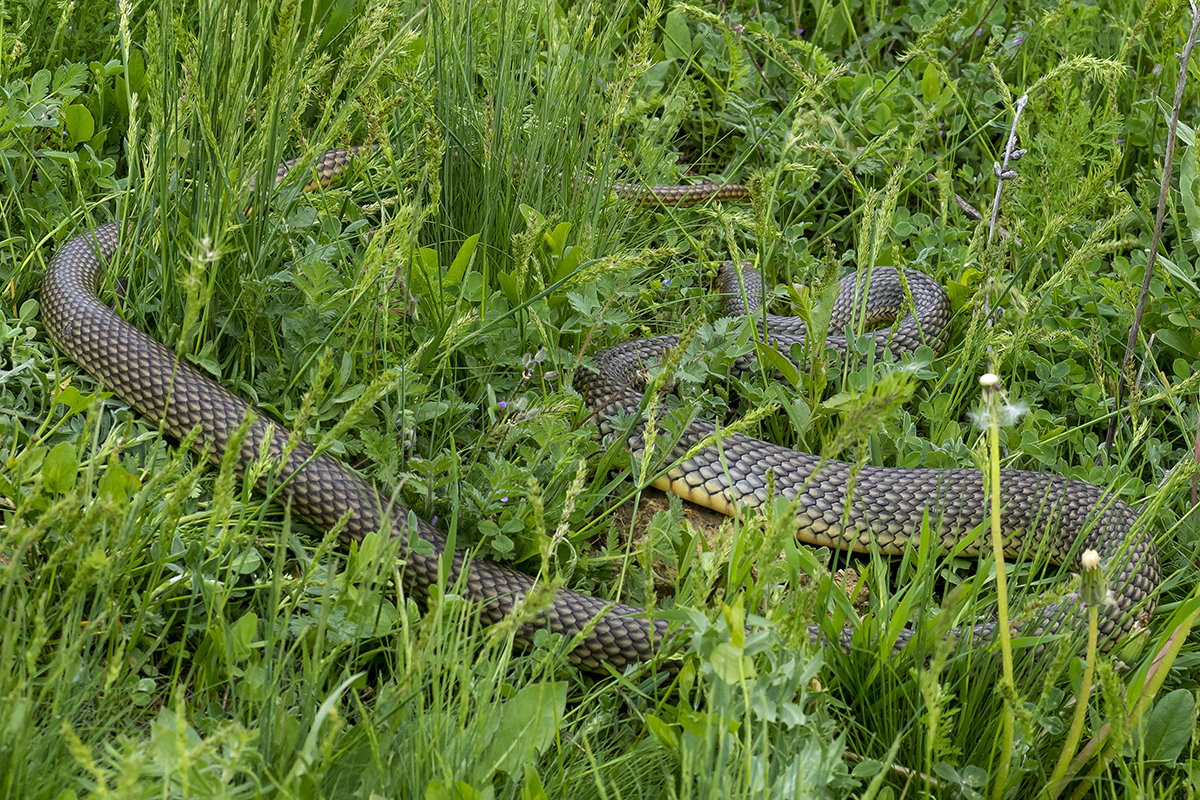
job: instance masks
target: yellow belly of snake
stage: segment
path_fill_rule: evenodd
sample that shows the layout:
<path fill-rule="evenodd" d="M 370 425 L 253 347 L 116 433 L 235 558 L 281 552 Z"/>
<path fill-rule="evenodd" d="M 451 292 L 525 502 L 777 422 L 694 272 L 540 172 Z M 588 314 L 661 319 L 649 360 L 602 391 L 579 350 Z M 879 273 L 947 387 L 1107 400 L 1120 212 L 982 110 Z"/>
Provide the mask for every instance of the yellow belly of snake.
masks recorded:
<path fill-rule="evenodd" d="M 382 529 L 401 539 L 405 560 L 402 575 L 405 590 L 421 602 L 439 578 L 439 563 L 447 561 L 446 579 L 479 604 L 484 622 L 496 622 L 510 614 L 535 585 L 529 575 L 489 561 L 467 561 L 461 551 L 447 552 L 445 535 L 394 501 L 395 493 L 376 489 L 339 461 L 302 444 L 285 453 L 288 431 L 176 357 L 172 351 L 120 318 L 95 295 L 103 265 L 121 245 L 121 224 L 115 221 L 68 240 L 53 257 L 42 284 L 42 318 L 53 343 L 101 383 L 179 439 L 198 428 L 194 448 L 216 463 L 249 413 L 255 420 L 240 443 L 236 465 L 242 471 L 264 451 L 280 466 L 271 480 L 299 515 L 317 528 L 329 528 L 344 519 L 343 538 L 355 541 Z M 776 490 L 799 501 L 798 536 L 822 545 L 894 552 L 918 537 L 925 513 L 945 549 L 972 535 L 984 520 L 984 496 L 978 471 L 861 467 L 850 481 L 851 467 L 736 434 L 683 459 L 693 445 L 713 433 L 713 425 L 697 420 L 687 427 L 668 459 L 678 462 L 655 483 L 685 498 L 725 512 L 734 503 L 756 507 L 766 500 L 767 470 L 771 469 Z M 1103 558 L 1118 602 L 1102 611 L 1102 630 L 1109 643 L 1131 627 L 1136 612 L 1151 612 L 1160 569 L 1150 536 L 1134 527 L 1134 511 L 1092 485 L 1049 474 L 1008 470 L 1002 476 L 1006 549 L 1014 554 L 1035 535 L 1060 562 L 1092 548 Z M 618 668 L 653 657 L 668 634 L 667 622 L 649 617 L 642 609 L 563 589 L 537 622 L 527 624 L 518 637 L 527 642 L 541 626 L 571 638 L 583 634 L 571 656 L 584 669 Z M 597 369 L 576 375 L 575 386 L 607 432 L 615 416 L 639 411 L 641 371 L 677 342 L 673 336 L 621 344 L 596 354 Z M 922 341 L 940 345 L 948 318 L 944 291 L 931 279 L 910 271 L 906 277 L 916 307 L 879 346 L 905 350 Z M 741 187 L 638 187 L 623 184 L 613 190 L 647 203 L 683 203 L 746 191 Z M 1069 599 L 1044 610 L 1028 632 L 1050 633 L 1080 629 L 1079 602 Z M 869 307 L 903 306 L 901 283 L 878 269 L 865 295 Z M 317 184 L 325 185 L 343 170 L 354 151 L 328 152 L 315 168 Z M 792 318 L 766 316 L 767 334 L 783 345 L 804 333 Z M 735 269 L 723 268 L 723 283 L 736 311 L 753 311 L 738 306 Z M 630 448 L 641 450 L 641 427 L 630 432 Z M 851 305 L 853 290 L 837 301 L 841 310 Z M 409 547 L 414 535 L 429 543 L 429 548 Z M 742 277 L 753 286 L 758 275 L 748 271 Z"/>

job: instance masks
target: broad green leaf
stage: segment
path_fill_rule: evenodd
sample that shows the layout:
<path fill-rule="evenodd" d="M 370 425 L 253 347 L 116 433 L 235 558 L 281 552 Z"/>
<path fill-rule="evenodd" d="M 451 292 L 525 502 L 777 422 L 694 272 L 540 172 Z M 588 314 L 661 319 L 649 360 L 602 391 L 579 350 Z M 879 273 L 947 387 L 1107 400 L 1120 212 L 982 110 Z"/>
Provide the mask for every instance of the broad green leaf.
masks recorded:
<path fill-rule="evenodd" d="M 118 505 L 126 504 L 131 494 L 141 486 L 140 480 L 118 463 L 112 463 L 99 481 L 98 488 L 101 495 Z"/>
<path fill-rule="evenodd" d="M 1192 734 L 1192 721 L 1195 702 L 1190 689 L 1180 688 L 1167 694 L 1156 702 L 1145 723 L 1143 738 L 1144 753 L 1147 761 L 1171 764 L 1175 764 Z"/>
<path fill-rule="evenodd" d="M 561 281 L 570 275 L 577 269 L 581 259 L 582 252 L 581 248 L 574 246 L 569 246 L 564 249 L 555 272 L 554 277 L 554 281 Z"/>
<path fill-rule="evenodd" d="M 460 247 L 449 269 L 442 279 L 442 287 L 449 288 L 458 285 L 462 280 L 474 254 L 476 246 L 481 235 L 477 233 L 466 239 Z"/>
<path fill-rule="evenodd" d="M 1195 144 L 1195 134 L 1193 128 L 1181 120 L 1177 121 L 1176 133 L 1180 140 L 1191 149 Z M 1171 107 L 1160 97 L 1155 97 L 1156 101 L 1160 109 L 1164 115 L 1164 120 L 1169 130 L 1172 113 Z"/>
<path fill-rule="evenodd" d="M 548 796 L 545 790 L 539 774 L 533 764 L 527 763 L 524 768 L 524 779 L 521 792 L 521 800 L 548 800 Z"/>
<path fill-rule="evenodd" d="M 227 635 L 230 648 L 236 658 L 243 658 L 251 652 L 251 645 L 256 635 L 258 618 L 253 612 L 247 612 L 229 627 Z"/>
<path fill-rule="evenodd" d="M 679 733 L 676 727 L 666 722 L 659 717 L 650 714 L 646 718 L 647 727 L 663 748 L 674 751 L 678 748 L 680 740 Z"/>
<path fill-rule="evenodd" d="M 62 492 L 68 492 L 74 487 L 78 471 L 78 463 L 74 446 L 67 442 L 60 442 L 52 448 L 43 465 L 43 473 L 45 486 L 51 491 Z"/>
<path fill-rule="evenodd" d="M 482 762 L 493 771 L 503 772 L 511 776 L 521 774 L 524 766 L 553 741 L 557 734 L 565 708 L 567 683 L 559 681 L 529 685 L 521 689 L 502 706 Z"/>
<path fill-rule="evenodd" d="M 1200 293 L 1200 289 L 1192 279 L 1177 265 L 1171 260 L 1160 253 L 1157 260 L 1164 268 L 1169 273 L 1174 277 L 1184 282 L 1194 292 Z"/>
<path fill-rule="evenodd" d="M 86 410 L 91 403 L 98 395 L 94 394 L 84 395 L 74 386 L 66 386 L 54 396 L 54 402 L 65 405 L 68 407 L 67 416 L 72 416 Z"/>
<path fill-rule="evenodd" d="M 141 50 L 135 48 L 130 51 L 127 64 L 126 77 L 130 91 L 134 93 L 142 93 L 144 89 L 144 80 L 146 69 L 144 56 Z"/>
<path fill-rule="evenodd" d="M 424 795 L 425 800 L 486 800 L 486 796 L 468 783 L 461 781 L 456 781 L 448 787 L 439 780 L 434 780 L 427 785 Z"/>
<path fill-rule="evenodd" d="M 1200 244 L 1200 170 L 1198 170 L 1196 147 L 1190 146 L 1184 149 L 1181 163 L 1180 190 L 1182 202 L 1187 220 L 1191 241 L 1196 244 Z"/>
<path fill-rule="evenodd" d="M 566 222 L 562 222 L 555 226 L 552 231 L 543 234 L 546 244 L 554 255 L 561 255 L 565 249 L 566 243 L 571 227 L 570 223 Z"/>
<path fill-rule="evenodd" d="M 518 290 L 516 276 L 508 273 L 498 272 L 496 277 L 506 298 L 513 307 L 520 305 L 520 294 Z"/>
<path fill-rule="evenodd" d="M 688 59 L 693 51 L 690 33 L 685 15 L 680 10 L 672 10 L 667 15 L 664 26 L 663 47 L 667 59 Z"/>
<path fill-rule="evenodd" d="M 415 268 L 414 272 L 421 278 L 422 288 L 433 286 L 434 278 L 438 273 L 439 261 L 437 251 L 431 248 L 418 248 L 413 264 Z"/>
<path fill-rule="evenodd" d="M 940 78 L 936 69 L 931 65 L 927 65 L 922 76 L 921 82 L 922 96 L 923 100 L 927 105 L 931 105 L 935 104 L 940 94 L 941 89 Z"/>
<path fill-rule="evenodd" d="M 761 341 L 755 341 L 755 347 L 756 357 L 769 368 L 779 372 L 793 388 L 798 388 L 800 383 L 800 376 L 796 365 L 789 359 L 782 355 L 773 347 L 769 344 Z"/>
<path fill-rule="evenodd" d="M 712 652 L 707 655 L 707 659 L 719 679 L 728 685 L 738 685 L 744 680 L 754 676 L 754 669 L 748 658 L 728 642 L 721 642 L 713 648 Z"/>
<path fill-rule="evenodd" d="M 63 110 L 64 127 L 67 134 L 69 147 L 73 147 L 82 142 L 89 141 L 95 134 L 95 123 L 91 112 L 84 106 L 77 104 L 67 105 Z"/>

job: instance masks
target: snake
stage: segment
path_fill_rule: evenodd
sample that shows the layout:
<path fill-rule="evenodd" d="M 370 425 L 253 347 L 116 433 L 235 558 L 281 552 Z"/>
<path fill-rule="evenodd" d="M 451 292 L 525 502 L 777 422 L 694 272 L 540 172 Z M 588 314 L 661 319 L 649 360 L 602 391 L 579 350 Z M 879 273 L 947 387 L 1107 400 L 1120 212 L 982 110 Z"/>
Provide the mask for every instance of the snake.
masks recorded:
<path fill-rule="evenodd" d="M 440 579 L 478 606 L 481 622 L 491 625 L 524 611 L 525 600 L 539 588 L 538 580 L 518 570 L 448 547 L 446 534 L 399 503 L 396 491 L 381 490 L 334 457 L 299 441 L 282 425 L 197 370 L 171 350 L 115 313 L 97 294 L 104 266 L 129 241 L 119 219 L 74 236 L 58 248 L 42 278 L 41 310 L 44 329 L 55 346 L 107 389 L 213 464 L 219 464 L 230 446 L 239 475 L 265 457 L 273 467 L 260 471 L 259 489 L 271 487 L 293 512 L 319 530 L 337 528 L 345 545 L 381 531 L 399 539 L 402 590 L 419 603 L 428 603 Z M 979 552 L 988 539 L 975 535 L 984 522 L 986 505 L 980 473 L 976 470 L 857 467 L 764 442 L 740 433 L 719 437 L 712 422 L 692 420 L 667 455 L 668 466 L 654 485 L 725 513 L 737 506 L 758 507 L 768 500 L 767 486 L 797 502 L 797 537 L 817 545 L 891 553 L 918 542 L 924 517 L 945 550 L 976 537 L 966 554 Z M 1152 538 L 1136 525 L 1132 507 L 1092 485 L 1044 472 L 1002 471 L 1004 550 L 1012 555 L 1031 548 L 1061 562 L 1095 548 L 1105 562 L 1115 598 L 1099 615 L 1106 642 L 1119 638 L 1153 610 L 1160 571 Z M 570 662 L 584 670 L 602 673 L 655 659 L 675 634 L 666 620 L 641 608 L 560 587 L 516 628 L 515 639 L 527 645 L 544 628 L 570 641 Z M 950 313 L 944 290 L 924 274 L 878 268 L 866 284 L 855 274 L 844 279 L 830 319 L 832 331 L 856 316 L 899 318 L 899 323 L 873 332 L 879 350 L 901 352 L 924 342 L 938 348 L 947 336 Z M 645 371 L 680 343 L 675 335 L 621 343 L 605 349 L 575 375 L 572 383 L 607 434 L 643 407 Z M 785 349 L 806 336 L 802 320 L 766 313 L 759 305 L 762 283 L 757 271 L 731 263 L 721 267 L 720 284 L 732 313 L 755 316 L 760 333 L 774 345 Z M 688 203 L 746 192 L 741 185 L 702 184 L 684 188 L 620 184 L 613 190 L 638 204 Z M 1079 631 L 1083 616 L 1078 598 L 1070 597 L 1047 606 L 1022 632 L 1051 633 Z M 339 177 L 360 150 L 347 148 L 328 152 L 313 165 L 312 183 L 322 186 Z M 635 457 L 645 452 L 646 424 L 643 419 L 622 434 Z M 826 346 L 845 351 L 846 341 L 830 335 Z M 282 181 L 298 162 L 281 164 L 277 178 Z M 818 625 L 810 627 L 813 641 L 824 641 Z"/>

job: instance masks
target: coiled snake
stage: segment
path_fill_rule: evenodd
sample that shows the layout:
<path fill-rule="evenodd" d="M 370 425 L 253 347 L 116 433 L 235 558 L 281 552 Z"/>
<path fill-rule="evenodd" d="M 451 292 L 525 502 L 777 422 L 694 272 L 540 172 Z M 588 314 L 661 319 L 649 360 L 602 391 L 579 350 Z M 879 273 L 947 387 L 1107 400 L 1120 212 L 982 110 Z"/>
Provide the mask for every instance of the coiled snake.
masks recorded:
<path fill-rule="evenodd" d="M 95 295 L 103 265 L 121 245 L 121 223 L 114 221 L 71 239 L 58 250 L 45 274 L 41 293 L 44 326 L 56 346 L 105 386 L 178 439 L 199 428 L 193 447 L 218 463 L 232 436 L 249 413 L 255 418 L 240 445 L 236 465 L 242 471 L 264 451 L 279 467 L 273 481 L 296 513 L 316 527 L 329 528 L 344 518 L 343 539 L 357 540 L 385 528 L 402 540 L 404 588 L 421 602 L 437 581 L 440 561 L 448 559 L 447 581 L 480 605 L 483 622 L 491 624 L 511 614 L 534 585 L 530 576 L 496 563 L 465 560 L 462 551 L 446 553 L 446 536 L 334 459 L 302 443 L 284 455 L 289 433 L 117 315 Z M 850 467 L 740 435 L 728 436 L 679 463 L 655 483 L 690 500 L 726 511 L 733 501 L 755 507 L 765 501 L 766 469 L 773 468 L 777 490 L 800 501 L 797 536 L 814 543 L 865 550 L 873 539 L 883 552 L 895 552 L 917 537 L 925 511 L 947 549 L 973 533 L 986 517 L 981 475 L 972 470 L 860 468 L 849 491 Z M 1149 535 L 1133 528 L 1134 511 L 1092 485 L 1042 473 L 1007 470 L 1002 475 L 1006 548 L 1014 556 L 1023 545 L 1044 546 L 1056 561 L 1093 547 L 1104 561 L 1117 603 L 1102 610 L 1102 630 L 1109 641 L 1132 627 L 1135 611 L 1151 611 L 1160 568 Z M 540 626 L 579 640 L 571 659 L 585 669 L 617 668 L 652 657 L 668 633 L 666 621 L 650 618 L 642 609 L 562 589 L 538 622 L 527 624 L 518 636 L 528 642 Z M 640 369 L 657 361 L 678 339 L 664 337 L 621 344 L 596 354 L 596 371 L 583 370 L 574 383 L 605 431 L 616 414 L 640 409 Z M 917 315 L 908 314 L 895 330 L 878 332 L 879 346 L 902 350 L 923 340 L 940 345 L 948 318 L 944 292 L 931 278 L 909 271 L 907 279 Z M 681 204 L 742 189 L 709 185 L 642 188 L 622 185 L 614 190 L 643 202 Z M 877 269 L 866 294 L 867 306 L 893 312 L 908 303 L 894 272 Z M 1077 628 L 1081 617 L 1074 599 L 1044 609 L 1035 627 L 1043 633 Z M 692 421 L 668 457 L 676 461 L 714 430 L 710 422 Z M 792 318 L 766 316 L 766 331 L 781 346 L 805 334 Z M 343 170 L 353 151 L 328 152 L 316 165 L 317 184 L 324 185 Z M 737 271 L 727 265 L 721 280 L 737 311 L 754 311 L 738 306 Z M 839 298 L 837 315 L 855 307 L 851 278 Z M 757 273 L 744 271 L 749 297 L 756 297 Z M 635 453 L 641 448 L 641 426 L 630 434 Z M 411 536 L 421 537 L 431 548 L 410 548 Z M 989 545 L 985 535 L 967 553 Z M 281 179 L 292 166 L 280 166 Z"/>

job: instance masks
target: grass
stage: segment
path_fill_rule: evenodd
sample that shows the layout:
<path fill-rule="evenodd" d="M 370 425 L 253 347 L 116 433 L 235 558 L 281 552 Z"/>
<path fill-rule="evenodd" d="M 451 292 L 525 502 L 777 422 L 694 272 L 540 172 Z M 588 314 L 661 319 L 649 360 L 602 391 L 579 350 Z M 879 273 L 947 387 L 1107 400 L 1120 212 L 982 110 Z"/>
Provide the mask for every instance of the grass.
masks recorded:
<path fill-rule="evenodd" d="M 1197 610 L 1197 528 L 1190 501 L 1200 368 L 1194 143 L 1181 141 L 1160 250 L 1123 406 L 1112 403 L 1147 254 L 1188 11 L 1177 4 L 898 3 L 728 4 L 353 3 L 79 2 L 52 10 L 10 0 L 0 11 L 0 180 L 0 340 L 0 793 L 23 797 L 145 796 L 636 797 L 1011 797 L 1043 792 L 1057 763 L 1068 764 L 1061 796 L 1184 797 L 1200 791 L 1195 716 L 1199 648 L 1187 635 Z M 1089 665 L 1090 705 L 1074 731 L 1085 661 L 1064 647 L 1038 663 L 1017 647 L 1012 688 L 1003 688 L 999 652 L 943 648 L 940 633 L 996 612 L 996 564 L 915 547 L 900 559 L 854 558 L 871 601 L 853 652 L 808 647 L 810 621 L 834 633 L 855 613 L 830 572 L 851 559 L 797 544 L 783 500 L 705 540 L 673 500 L 636 543 L 617 512 L 640 499 L 639 470 L 616 442 L 600 442 L 568 382 L 579 365 L 608 343 L 688 329 L 702 358 L 682 360 L 659 412 L 661 438 L 695 414 L 810 453 L 838 446 L 852 463 L 982 467 L 992 461 L 970 415 L 982 405 L 977 376 L 996 371 L 1021 415 L 999 431 L 1002 466 L 1051 471 L 1106 487 L 1136 507 L 1159 543 L 1165 578 L 1149 631 Z M 137 234 L 101 290 L 128 319 L 379 483 L 483 558 L 503 560 L 587 592 L 656 608 L 686 624 L 690 649 L 677 673 L 580 674 L 556 635 L 514 650 L 510 627 L 483 628 L 451 584 L 424 610 L 398 594 L 395 544 L 369 540 L 347 553 L 228 471 L 207 467 L 54 352 L 40 327 L 36 287 L 57 244 L 114 217 Z M 956 308 L 948 349 L 904 361 L 838 364 L 814 347 L 790 383 L 765 374 L 726 378 L 729 365 L 749 348 L 744 332 L 719 321 L 714 263 L 752 259 L 778 284 L 776 307 L 806 314 L 823 336 L 821 304 L 839 275 L 876 264 L 924 270 L 946 285 Z M 753 186 L 749 205 L 638 211 L 608 193 L 609 180 L 673 183 L 687 171 Z M 277 161 L 367 140 L 384 145 L 334 188 L 304 196 L 302 174 L 268 190 Z M 1004 181 L 997 238 L 957 208 L 956 193 L 989 215 L 994 175 L 1021 94 L 1019 178 Z M 1018 619 L 1063 587 L 1069 568 L 1008 562 L 1011 612 Z M 888 637 L 915 623 L 920 653 L 892 658 Z M 1180 119 L 1196 118 L 1198 83 L 1190 74 Z M 383 380 L 381 400 L 356 403 Z"/>

